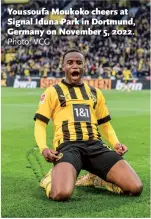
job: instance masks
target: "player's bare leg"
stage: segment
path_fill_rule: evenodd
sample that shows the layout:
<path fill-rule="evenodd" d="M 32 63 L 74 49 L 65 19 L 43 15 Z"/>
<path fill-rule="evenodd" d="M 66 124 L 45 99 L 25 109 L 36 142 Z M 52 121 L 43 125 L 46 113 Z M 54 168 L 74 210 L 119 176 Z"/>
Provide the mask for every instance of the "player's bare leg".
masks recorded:
<path fill-rule="evenodd" d="M 48 198 L 52 198 L 54 200 L 59 201 L 63 201 L 68 199 L 71 197 L 75 184 L 77 174 L 76 171 L 72 165 L 68 163 L 64 162 L 57 164 L 53 169 L 53 170 L 51 169 L 41 181 L 40 184 L 40 186 L 46 190 L 46 194 Z"/>
<path fill-rule="evenodd" d="M 65 162 L 60 162 L 62 163 L 59 163 L 53 168 L 52 173 L 52 181 L 51 190 L 49 193 L 49 197 L 53 199 L 54 200 L 59 201 L 63 201 L 68 200 L 71 196 L 74 189 L 77 175 L 77 173 L 74 167 L 69 163 Z"/>
<path fill-rule="evenodd" d="M 142 191 L 143 187 L 141 180 L 139 178 L 135 172 L 126 161 L 122 160 L 120 160 L 111 168 L 107 175 L 106 180 L 110 182 L 114 183 L 121 188 L 121 190 L 125 193 L 132 195 L 140 195 Z"/>

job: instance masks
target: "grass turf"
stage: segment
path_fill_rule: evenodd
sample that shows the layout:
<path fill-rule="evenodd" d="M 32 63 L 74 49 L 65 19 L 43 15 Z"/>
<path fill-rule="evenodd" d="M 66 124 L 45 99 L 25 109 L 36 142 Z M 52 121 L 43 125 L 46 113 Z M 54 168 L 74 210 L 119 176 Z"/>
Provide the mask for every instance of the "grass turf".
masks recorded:
<path fill-rule="evenodd" d="M 39 101 L 40 95 L 44 90 L 38 89 L 24 89 L 2 88 L 2 166 L 2 190 L 1 207 L 2 209 L 1 216 L 11 218 L 48 218 L 52 217 L 79 218 L 85 217 L 94 218 L 115 218 L 141 218 L 150 217 L 150 179 L 149 168 L 150 164 L 149 133 L 149 91 L 144 91 L 127 93 L 116 91 L 103 91 L 112 119 L 112 124 L 120 140 L 128 146 L 129 151 L 124 157 L 136 171 L 140 177 L 144 185 L 143 194 L 139 197 L 120 196 L 101 189 L 89 188 L 75 188 L 72 198 L 66 202 L 57 202 L 47 199 L 44 190 L 41 189 L 37 180 L 31 168 L 27 159 L 27 153 L 35 146 L 34 133 L 34 124 L 33 117 Z M 46 173 L 52 165 L 47 163 L 43 159 L 38 150 L 33 151 L 35 152 L 29 155 L 29 160 L 35 169 L 34 171 L 39 170 L 35 155 L 42 164 Z M 47 130 L 49 146 L 51 145 L 53 133 L 51 123 L 50 123 Z M 86 172 L 82 171 L 81 176 Z"/>

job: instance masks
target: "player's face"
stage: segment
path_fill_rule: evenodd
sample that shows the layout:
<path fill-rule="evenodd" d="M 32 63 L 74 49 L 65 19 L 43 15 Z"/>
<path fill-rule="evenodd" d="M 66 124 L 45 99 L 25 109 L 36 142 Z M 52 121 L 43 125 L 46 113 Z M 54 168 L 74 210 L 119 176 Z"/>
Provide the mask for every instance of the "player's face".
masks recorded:
<path fill-rule="evenodd" d="M 66 81 L 71 84 L 77 84 L 77 85 L 82 83 L 82 77 L 84 73 L 85 69 L 85 60 L 84 56 L 80 53 L 76 52 L 70 52 L 72 53 L 67 53 L 64 58 L 63 66 L 63 70 L 65 73 Z"/>

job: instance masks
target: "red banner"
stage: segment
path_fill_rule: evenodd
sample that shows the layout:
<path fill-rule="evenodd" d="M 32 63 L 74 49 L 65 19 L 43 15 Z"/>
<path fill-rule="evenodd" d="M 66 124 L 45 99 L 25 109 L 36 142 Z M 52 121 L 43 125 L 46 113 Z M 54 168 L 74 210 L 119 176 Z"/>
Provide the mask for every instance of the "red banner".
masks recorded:
<path fill-rule="evenodd" d="M 96 88 L 102 89 L 109 90 L 112 88 L 111 85 L 111 79 L 91 79 L 89 80 L 85 80 L 83 81 L 87 83 L 87 84 Z M 55 84 L 56 84 L 62 80 L 61 78 L 56 79 L 42 78 L 40 81 L 40 88 L 46 88 Z"/>

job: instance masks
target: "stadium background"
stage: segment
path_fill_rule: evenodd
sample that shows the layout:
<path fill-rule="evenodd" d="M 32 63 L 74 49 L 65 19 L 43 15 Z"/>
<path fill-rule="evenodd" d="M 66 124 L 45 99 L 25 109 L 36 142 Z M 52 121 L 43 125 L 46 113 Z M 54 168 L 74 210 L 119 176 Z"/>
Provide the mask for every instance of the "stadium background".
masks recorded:
<path fill-rule="evenodd" d="M 2 106 L 2 217 L 149 217 L 150 212 L 149 201 L 150 188 L 149 183 L 149 102 L 150 76 L 150 1 L 140 0 L 136 1 L 122 0 L 118 1 L 114 0 L 101 1 L 49 0 L 40 1 L 36 0 L 17 1 L 14 5 L 15 0 L 5 0 L 2 2 L 1 65 Z M 129 153 L 125 157 L 131 165 L 136 169 L 143 181 L 144 185 L 144 191 L 141 197 L 133 199 L 129 197 L 121 197 L 102 191 L 91 188 L 76 189 L 71 202 L 65 203 L 55 203 L 47 200 L 42 189 L 41 191 L 35 179 L 35 175 L 39 181 L 40 176 L 51 167 L 43 161 L 40 156 L 38 150 L 34 149 L 35 142 L 33 135 L 34 125 L 32 119 L 39 101 L 39 97 L 45 87 L 58 82 L 63 76 L 61 68 L 61 56 L 68 48 L 77 47 L 85 53 L 87 65 L 87 70 L 84 76 L 87 81 L 92 85 L 101 89 L 106 97 L 109 108 L 113 116 L 113 124 L 121 140 L 128 145 Z M 39 9 L 43 7 L 48 9 L 55 8 L 66 9 L 70 7 L 77 9 L 80 7 L 90 10 L 97 7 L 101 9 L 121 9 L 128 8 L 130 12 L 130 17 L 134 17 L 136 25 L 133 30 L 135 35 L 131 37 L 125 36 L 112 36 L 105 38 L 101 36 L 49 36 L 52 43 L 48 46 L 38 45 L 25 46 L 21 45 L 8 45 L 7 24 L 8 15 L 7 11 L 7 7 L 12 7 L 15 9 Z M 132 76 L 130 85 L 133 91 L 142 91 L 128 93 L 116 91 L 122 89 L 123 77 L 123 69 L 126 67 L 131 70 Z M 48 130 L 48 141 L 50 146 L 53 136 L 53 128 L 51 124 Z M 12 36 L 17 39 L 23 39 L 25 36 Z M 83 29 L 83 25 L 71 27 Z M 36 28 L 26 26 L 23 28 Z M 51 28 L 45 26 L 38 28 Z M 14 88 L 27 88 L 25 89 L 12 89 Z"/>
<path fill-rule="evenodd" d="M 8 5 L 4 4 L 2 4 L 2 77 L 4 85 L 21 87 L 32 86 L 32 82 L 30 77 L 37 79 L 49 77 L 62 78 L 63 74 L 61 67 L 62 55 L 67 49 L 75 47 L 83 51 L 86 57 L 87 66 L 87 70 L 85 74 L 85 78 L 90 79 L 98 78 L 99 79 L 105 78 L 113 80 L 116 79 L 122 80 L 123 76 L 122 72 L 125 66 L 132 72 L 132 82 L 137 83 L 141 80 L 143 84 L 143 88 L 149 89 L 150 71 L 150 41 L 149 43 L 150 35 L 150 5 L 149 1 L 129 1 L 125 0 L 117 1 L 71 1 L 67 0 L 61 1 L 47 1 L 31 1 L 27 4 L 21 4 L 9 5 L 15 9 L 39 9 L 43 7 L 51 11 L 51 7 L 63 9 L 67 9 L 70 7 L 77 10 L 80 5 L 83 9 L 92 10 L 93 8 L 120 9 L 129 8 L 129 18 L 133 17 L 136 24 L 135 26 L 126 26 L 125 29 L 131 29 L 135 34 L 131 36 L 126 36 L 118 35 L 107 37 L 103 37 L 103 35 L 95 36 L 54 36 L 52 35 L 48 36 L 44 35 L 44 38 L 50 38 L 51 45 L 37 45 L 31 44 L 30 46 L 22 45 L 8 45 L 7 38 L 8 40 L 7 29 L 8 27 L 7 22 L 8 16 L 7 9 Z M 16 29 L 39 29 L 47 29 L 56 28 L 59 26 L 24 26 L 22 25 Z M 91 25 L 87 26 L 81 25 L 75 25 L 69 26 L 68 24 L 68 29 L 83 29 L 89 27 L 99 29 L 99 25 Z M 20 35 L 12 37 L 17 40 L 22 39 L 28 39 L 36 38 L 36 36 L 27 36 Z M 119 19 L 119 16 L 107 16 L 101 15 L 96 18 L 103 19 L 109 18 L 112 19 Z M 21 81 L 31 80 L 31 82 L 27 83 L 14 83 L 14 79 L 16 76 Z M 32 16 L 17 15 L 15 19 L 27 19 Z M 100 28 L 112 29 L 113 29 L 113 26 L 105 26 Z M 71 19 L 75 16 L 68 15 L 67 18 Z M 121 29 L 125 27 L 119 26 L 115 29 Z M 37 15 L 36 17 L 39 19 L 43 16 Z M 61 19 L 58 14 L 55 19 Z M 90 19 L 92 15 L 90 15 L 85 18 Z M 117 84 L 113 83 L 113 88 L 115 88 Z M 82 16 L 76 16 L 79 20 Z M 51 16 L 51 20 L 55 18 Z M 66 23 L 63 27 L 67 27 Z M 38 82 L 35 86 L 39 86 Z"/>

